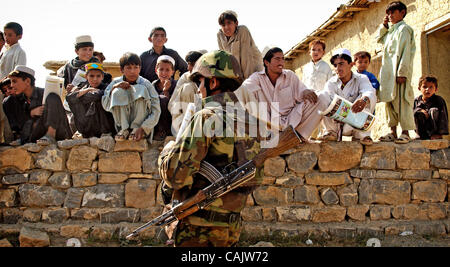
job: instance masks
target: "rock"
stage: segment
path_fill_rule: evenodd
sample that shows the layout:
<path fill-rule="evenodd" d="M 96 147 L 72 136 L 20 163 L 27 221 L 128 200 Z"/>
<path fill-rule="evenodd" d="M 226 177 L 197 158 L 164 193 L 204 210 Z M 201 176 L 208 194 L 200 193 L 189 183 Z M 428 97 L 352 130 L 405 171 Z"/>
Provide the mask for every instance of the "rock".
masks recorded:
<path fill-rule="evenodd" d="M 41 219 L 43 210 L 41 209 L 27 208 L 23 213 L 23 218 L 25 221 L 32 222 L 39 222 Z"/>
<path fill-rule="evenodd" d="M 142 154 L 143 172 L 146 173 L 158 173 L 158 158 L 160 153 L 159 150 L 155 149 L 151 149 L 151 150 L 146 151 Z"/>
<path fill-rule="evenodd" d="M 69 217 L 69 213 L 68 209 L 64 208 L 57 208 L 53 209 L 49 209 L 43 210 L 42 215 L 42 221 L 48 223 L 54 224 L 57 223 L 61 223 L 68 219 Z"/>
<path fill-rule="evenodd" d="M 114 152 L 112 153 L 101 154 L 99 158 L 99 162 L 98 166 L 99 172 L 110 172 L 115 173 L 113 172 L 124 173 L 134 173 L 132 172 L 140 173 L 141 171 L 142 164 L 140 156 L 138 152 Z"/>
<path fill-rule="evenodd" d="M 404 181 L 386 180 L 382 180 L 370 179 L 368 180 L 362 180 L 359 186 L 359 204 L 370 204 L 374 203 L 383 204 L 391 204 L 396 205 L 410 203 L 411 187 L 409 182 Z"/>
<path fill-rule="evenodd" d="M 413 142 L 413 143 L 398 145 L 396 147 L 396 161 L 398 169 L 414 170 L 429 169 L 430 157 L 430 151 L 419 144 Z"/>
<path fill-rule="evenodd" d="M 81 247 L 81 241 L 79 239 L 75 238 L 72 238 L 68 239 L 66 243 L 66 247 Z"/>
<path fill-rule="evenodd" d="M 89 236 L 95 240 L 104 241 L 108 241 L 112 239 L 113 238 L 115 229 L 104 229 L 104 227 L 98 227 L 94 226 L 91 231 Z"/>
<path fill-rule="evenodd" d="M 262 213 L 263 221 L 268 222 L 272 222 L 276 221 L 277 217 L 276 209 L 275 208 L 267 207 L 262 207 Z"/>
<path fill-rule="evenodd" d="M 391 208 L 388 206 L 375 205 L 370 208 L 370 218 L 372 221 L 379 220 L 386 220 L 390 218 L 391 214 Z"/>
<path fill-rule="evenodd" d="M 65 156 L 64 152 L 60 150 L 54 145 L 50 145 L 45 148 L 40 152 L 37 154 L 35 163 L 38 168 L 54 171 L 63 171 L 65 167 Z"/>
<path fill-rule="evenodd" d="M 67 190 L 67 194 L 64 203 L 64 207 L 67 208 L 80 208 L 81 206 L 82 201 L 84 193 L 85 190 L 80 188 L 70 188 Z"/>
<path fill-rule="evenodd" d="M 19 237 L 20 247 L 48 247 L 50 244 L 50 240 L 48 234 L 31 228 L 26 227 L 22 227 Z"/>
<path fill-rule="evenodd" d="M 71 187 L 71 177 L 70 173 L 60 172 L 56 173 L 54 173 L 48 180 L 48 181 L 52 186 L 53 187 L 59 189 L 67 189 Z"/>
<path fill-rule="evenodd" d="M 339 197 L 340 205 L 346 207 L 355 206 L 358 202 L 358 194 L 357 185 L 353 184 L 350 185 L 346 187 L 340 188 L 336 191 Z"/>
<path fill-rule="evenodd" d="M 286 163 L 284 159 L 278 156 L 278 157 L 271 158 L 267 159 L 264 163 L 264 175 L 267 176 L 278 177 L 283 176 L 286 167 Z"/>
<path fill-rule="evenodd" d="M 97 143 L 97 147 L 102 150 L 111 153 L 109 152 L 113 152 L 115 144 L 115 141 L 113 137 L 111 136 L 104 136 L 99 139 Z"/>
<path fill-rule="evenodd" d="M 345 208 L 338 206 L 326 206 L 324 207 L 316 207 L 312 209 L 312 221 L 315 222 L 340 222 L 345 220 L 346 212 L 346 208 Z"/>
<path fill-rule="evenodd" d="M 162 214 L 163 209 L 162 206 L 155 206 L 157 207 L 152 207 L 145 209 L 140 209 L 140 216 L 141 222 L 147 222 L 153 219 Z"/>
<path fill-rule="evenodd" d="M 294 189 L 294 202 L 296 202 L 308 204 L 316 204 L 320 202 L 319 194 L 318 190 L 315 186 L 305 185 Z"/>
<path fill-rule="evenodd" d="M 29 152 L 37 153 L 41 151 L 45 146 L 41 146 L 35 143 L 28 143 L 24 145 L 23 144 L 22 148 L 27 150 Z"/>
<path fill-rule="evenodd" d="M 261 241 L 259 242 L 254 245 L 250 246 L 251 247 L 276 247 L 270 242 Z"/>
<path fill-rule="evenodd" d="M 99 217 L 99 210 L 97 209 L 87 209 L 84 208 L 80 209 L 72 209 L 70 215 L 71 219 L 76 220 L 97 220 Z"/>
<path fill-rule="evenodd" d="M 287 174 L 283 176 L 276 179 L 275 184 L 281 186 L 286 187 L 290 187 L 292 188 L 300 186 L 304 184 L 302 177 L 296 176 L 290 173 L 287 173 Z"/>
<path fill-rule="evenodd" d="M 348 184 L 352 183 L 351 179 L 347 173 L 327 173 L 317 172 L 313 172 L 311 173 L 307 173 L 305 176 L 306 184 L 324 186 L 334 186 Z"/>
<path fill-rule="evenodd" d="M 58 148 L 63 149 L 70 149 L 76 146 L 85 145 L 89 144 L 89 140 L 84 138 L 82 139 L 71 139 L 59 141 L 57 142 Z"/>
<path fill-rule="evenodd" d="M 71 237 L 84 238 L 88 238 L 90 229 L 91 228 L 87 227 L 79 225 L 65 225 L 60 227 L 60 235 L 64 237 Z"/>
<path fill-rule="evenodd" d="M 431 165 L 438 168 L 443 169 L 450 169 L 450 148 L 445 148 L 447 149 L 443 149 L 431 152 Z"/>
<path fill-rule="evenodd" d="M 96 137 L 92 137 L 90 138 L 89 139 L 89 145 L 92 147 L 98 148 L 98 143 L 100 139 L 101 138 Z"/>
<path fill-rule="evenodd" d="M 155 205 L 155 201 L 156 189 L 157 185 L 154 180 L 149 180 L 131 179 L 126 182 L 125 188 L 125 206 L 133 208 L 148 208 Z"/>
<path fill-rule="evenodd" d="M 38 184 L 43 185 L 47 184 L 48 180 L 52 173 L 53 172 L 51 172 L 47 170 L 32 170 L 29 175 L 29 179 L 28 183 L 34 184 Z"/>
<path fill-rule="evenodd" d="M 257 205 L 275 205 L 286 204 L 292 201 L 293 197 L 293 190 L 289 188 L 282 188 L 271 186 L 259 186 L 253 193 L 254 198 Z"/>
<path fill-rule="evenodd" d="M 403 173 L 399 172 L 384 170 L 378 170 L 376 173 L 375 178 L 380 179 L 393 179 L 398 180 L 402 179 L 402 174 Z"/>
<path fill-rule="evenodd" d="M 436 140 L 421 140 L 420 142 L 422 146 L 430 150 L 436 150 L 445 149 L 449 147 L 449 140 L 443 139 L 440 139 Z"/>
<path fill-rule="evenodd" d="M 294 222 L 307 221 L 311 219 L 311 210 L 309 206 L 293 206 L 291 207 L 275 207 L 276 211 L 278 215 L 278 221 L 283 222 Z"/>
<path fill-rule="evenodd" d="M 426 203 L 427 209 L 427 215 L 430 220 L 439 220 L 444 219 L 447 217 L 446 214 L 446 208 L 444 204 L 442 203 L 428 203 L 427 205 Z"/>
<path fill-rule="evenodd" d="M 391 212 L 393 218 L 398 219 L 413 220 L 417 218 L 419 214 L 419 208 L 417 205 L 413 204 L 408 204 L 404 205 L 401 205 L 393 207 Z"/>
<path fill-rule="evenodd" d="M 369 205 L 354 205 L 356 206 L 351 206 L 347 208 L 347 214 L 351 219 L 359 221 L 363 221 L 366 220 L 366 215 L 369 210 Z"/>
<path fill-rule="evenodd" d="M 350 175 L 351 177 L 362 178 L 372 179 L 376 177 L 376 170 L 372 170 L 358 169 L 351 169 L 350 171 Z"/>
<path fill-rule="evenodd" d="M 329 231 L 331 236 L 342 239 L 353 239 L 355 238 L 357 233 L 357 229 L 355 227 L 341 226 L 333 226 L 335 227 L 330 227 Z"/>
<path fill-rule="evenodd" d="M 27 170 L 32 168 L 32 165 L 33 161 L 31 155 L 25 149 L 21 148 L 8 148 L 10 149 L 0 150 L 0 168 L 10 167 L 18 169 L 21 173 Z"/>
<path fill-rule="evenodd" d="M 84 194 L 82 203 L 82 207 L 96 208 L 113 207 L 124 207 L 125 198 L 124 197 L 124 185 L 106 185 L 100 184 L 102 185 L 98 185 L 91 187 L 87 188 Z"/>
<path fill-rule="evenodd" d="M 91 170 L 93 162 L 96 159 L 98 150 L 94 148 L 89 146 L 78 146 L 72 149 L 71 149 L 67 162 L 67 169 L 71 171 Z M 86 139 L 81 139 L 84 140 L 88 140 Z"/>
<path fill-rule="evenodd" d="M 419 223 L 415 225 L 415 232 L 420 235 L 431 235 L 433 236 L 438 235 L 442 235 L 442 236 L 446 235 L 446 231 L 445 226 L 443 223 L 429 223 L 425 224 Z"/>
<path fill-rule="evenodd" d="M 16 190 L 12 189 L 0 189 L 0 207 L 11 207 L 15 206 L 16 202 Z"/>
<path fill-rule="evenodd" d="M 339 204 L 339 198 L 335 191 L 333 189 L 329 188 L 325 188 L 320 191 L 321 198 L 322 200 L 326 205 Z"/>
<path fill-rule="evenodd" d="M 437 177 L 434 176 L 436 175 L 433 175 L 433 178 L 437 178 L 441 178 L 445 180 L 448 180 L 450 176 L 450 170 L 446 169 L 439 169 L 437 176 Z"/>
<path fill-rule="evenodd" d="M 5 210 L 4 208 L 2 213 L 3 219 L 3 223 L 6 224 L 16 224 L 22 219 L 23 215 L 23 211 L 17 208 L 6 208 Z"/>
<path fill-rule="evenodd" d="M 72 177 L 73 187 L 86 187 L 93 186 L 97 184 L 97 173 L 80 173 L 76 174 L 72 174 Z"/>
<path fill-rule="evenodd" d="M 19 186 L 19 191 L 21 206 L 30 207 L 36 207 L 57 206 L 61 206 L 64 202 L 65 197 L 65 193 L 60 191 L 56 190 L 49 186 L 40 186 L 29 184 L 23 184 Z"/>
<path fill-rule="evenodd" d="M 25 174 L 27 173 L 23 174 L 19 174 L 9 175 L 3 176 L 2 181 L 3 184 L 11 185 L 16 184 L 27 183 L 29 174 Z"/>
<path fill-rule="evenodd" d="M 431 179 L 432 175 L 432 170 L 404 170 L 403 173 L 403 179 L 412 179 L 423 180 L 427 180 Z"/>
<path fill-rule="evenodd" d="M 413 183 L 412 188 L 412 199 L 416 199 L 427 202 L 443 202 L 447 194 L 447 186 L 446 182 L 437 180 L 438 181 L 434 180 L 430 181 L 424 181 Z"/>
<path fill-rule="evenodd" d="M 128 175 L 124 174 L 105 173 L 103 173 L 98 175 L 98 183 L 101 184 L 119 184 L 124 182 L 128 179 Z"/>
<path fill-rule="evenodd" d="M 241 212 L 241 214 L 243 221 L 260 221 L 262 220 L 262 216 L 261 207 L 245 207 Z"/>
<path fill-rule="evenodd" d="M 321 144 L 321 151 L 319 155 L 318 165 L 321 172 L 335 171 L 344 171 L 359 166 L 363 150 L 362 145 L 358 142 L 326 142 Z"/>
<path fill-rule="evenodd" d="M 5 238 L 4 238 L 0 240 L 0 247 L 13 247 L 11 243 Z"/>
<path fill-rule="evenodd" d="M 302 152 L 297 152 L 286 157 L 287 164 L 289 169 L 290 170 L 297 173 L 306 173 L 311 170 L 313 169 L 316 164 L 318 159 L 317 158 L 316 153 L 307 151 L 300 151 Z"/>
<path fill-rule="evenodd" d="M 139 221 L 139 209 L 123 208 L 121 209 L 110 209 L 104 210 L 99 213 L 100 217 L 100 222 L 103 223 L 112 223 L 127 222 L 134 223 Z"/>
<path fill-rule="evenodd" d="M 126 140 L 119 142 L 116 143 L 114 148 L 114 152 L 134 151 L 139 152 L 143 152 L 147 150 L 148 148 L 148 144 L 146 139 L 139 140 L 141 141 Z"/>
<path fill-rule="evenodd" d="M 393 170 L 396 168 L 395 153 L 395 148 L 392 144 L 388 143 L 383 143 L 379 142 L 381 143 L 376 143 L 371 146 L 365 146 L 365 153 L 362 155 L 360 167 L 363 168 Z"/>

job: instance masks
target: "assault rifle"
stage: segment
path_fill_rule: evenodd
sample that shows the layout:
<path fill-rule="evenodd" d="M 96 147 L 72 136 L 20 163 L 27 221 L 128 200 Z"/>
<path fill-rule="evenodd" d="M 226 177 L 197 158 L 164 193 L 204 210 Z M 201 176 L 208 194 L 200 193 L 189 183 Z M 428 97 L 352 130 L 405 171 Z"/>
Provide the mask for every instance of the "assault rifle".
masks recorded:
<path fill-rule="evenodd" d="M 263 165 L 266 159 L 277 156 L 285 151 L 295 147 L 303 141 L 292 126 L 290 126 L 280 133 L 278 145 L 274 148 L 261 149 L 260 153 L 250 160 L 239 166 L 230 172 L 223 174 L 210 164 L 204 161 L 201 164 L 199 173 L 213 183 L 201 190 L 195 195 L 175 205 L 169 210 L 159 216 L 136 229 L 126 237 L 128 239 L 137 236 L 140 232 L 153 225 L 158 226 L 163 226 L 191 215 L 201 209 L 205 208 L 211 204 L 218 198 L 246 183 L 254 178 L 257 168 Z"/>

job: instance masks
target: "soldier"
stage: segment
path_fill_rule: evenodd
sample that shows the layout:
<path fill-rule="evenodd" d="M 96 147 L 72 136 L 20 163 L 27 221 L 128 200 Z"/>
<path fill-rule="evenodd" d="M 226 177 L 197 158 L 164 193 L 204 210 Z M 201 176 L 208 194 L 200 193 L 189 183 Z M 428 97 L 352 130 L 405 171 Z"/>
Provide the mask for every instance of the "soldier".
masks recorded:
<path fill-rule="evenodd" d="M 227 103 L 232 103 L 244 110 L 234 92 L 242 83 L 242 75 L 237 59 L 226 51 L 214 51 L 206 54 L 199 58 L 194 67 L 190 79 L 197 84 L 202 95 L 202 103 L 203 109 L 195 113 L 188 127 L 184 130 L 181 138 L 176 142 L 169 143 L 162 152 L 158 160 L 160 174 L 163 179 L 162 194 L 166 204 L 170 201 L 181 201 L 196 194 L 199 190 L 204 188 L 210 183 L 207 178 L 198 174 L 201 162 L 205 160 L 211 164 L 218 170 L 222 170 L 232 162 L 241 162 L 246 159 L 250 160 L 260 151 L 260 138 L 250 136 L 248 129 L 256 125 L 256 120 L 250 120 L 247 112 L 245 117 L 237 115 L 233 112 L 228 112 L 225 107 Z M 240 213 L 245 206 L 248 195 L 261 181 L 260 168 L 251 182 L 224 195 L 209 206 L 177 222 L 174 233 L 168 233 L 169 238 L 173 238 L 176 246 L 217 246 L 222 247 L 235 246 L 239 240 L 242 225 Z M 238 128 L 231 126 L 239 122 L 245 123 L 245 131 L 238 134 Z M 223 125 L 224 136 L 219 134 L 215 131 Z"/>

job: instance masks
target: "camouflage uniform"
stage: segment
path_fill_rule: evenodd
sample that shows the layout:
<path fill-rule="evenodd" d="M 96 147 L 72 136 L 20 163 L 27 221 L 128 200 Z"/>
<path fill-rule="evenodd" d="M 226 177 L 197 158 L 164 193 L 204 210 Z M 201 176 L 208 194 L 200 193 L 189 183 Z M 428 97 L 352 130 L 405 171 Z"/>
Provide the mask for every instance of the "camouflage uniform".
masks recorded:
<path fill-rule="evenodd" d="M 230 114 L 226 112 L 225 103 L 230 102 L 240 105 L 233 92 L 227 92 L 205 98 L 202 101 L 203 109 L 195 113 L 188 128 L 183 131 L 182 138 L 176 143 L 169 144 L 165 147 L 158 160 L 161 176 L 165 184 L 162 195 L 167 194 L 164 190 L 171 189 L 184 195 L 184 199 L 194 195 L 197 191 L 206 187 L 210 182 L 197 173 L 200 168 L 200 163 L 204 160 L 213 165 L 219 171 L 231 163 L 237 161 L 236 142 L 241 143 L 246 159 L 250 160 L 260 151 L 260 145 L 257 139 L 249 136 L 248 129 L 250 124 L 256 123 L 256 120 L 248 120 L 248 113 L 243 117 L 236 116 L 234 112 Z M 221 197 L 205 209 L 185 218 L 178 223 L 174 234 L 175 246 L 233 246 L 238 242 L 242 225 L 240 215 L 241 211 L 245 206 L 248 195 L 261 181 L 260 168 L 251 183 L 238 188 Z M 220 77 L 240 79 L 241 75 L 236 75 L 234 57 L 223 51 L 216 51 L 204 55 L 197 62 L 192 73 L 202 75 L 206 77 Z M 231 127 L 232 123 L 242 122 L 245 120 L 245 134 L 236 134 L 237 127 Z M 211 133 L 222 123 L 224 133 L 222 138 Z M 212 122 L 209 130 L 203 130 L 204 125 Z M 221 105 L 210 106 L 214 102 Z M 231 131 L 231 136 L 227 135 L 227 130 Z"/>

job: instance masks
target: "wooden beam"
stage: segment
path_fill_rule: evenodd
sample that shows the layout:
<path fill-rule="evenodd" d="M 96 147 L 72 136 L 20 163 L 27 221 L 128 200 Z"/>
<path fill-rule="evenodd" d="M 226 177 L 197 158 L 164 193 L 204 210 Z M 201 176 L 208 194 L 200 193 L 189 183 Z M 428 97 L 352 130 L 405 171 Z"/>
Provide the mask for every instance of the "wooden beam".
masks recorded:
<path fill-rule="evenodd" d="M 347 6 L 349 7 L 345 7 L 343 10 L 343 11 L 350 12 L 357 12 L 364 11 L 369 9 L 368 7 L 364 7 L 352 6 Z"/>
<path fill-rule="evenodd" d="M 344 17 L 346 18 L 335 18 L 332 20 L 339 22 L 349 22 L 353 21 L 353 19 L 348 17 Z"/>

